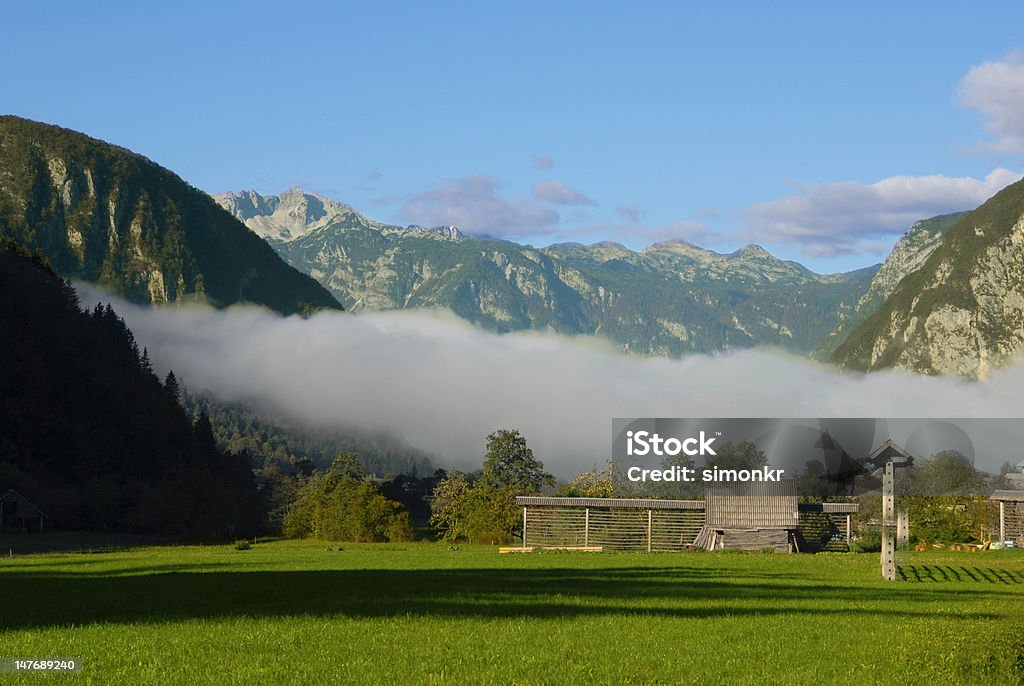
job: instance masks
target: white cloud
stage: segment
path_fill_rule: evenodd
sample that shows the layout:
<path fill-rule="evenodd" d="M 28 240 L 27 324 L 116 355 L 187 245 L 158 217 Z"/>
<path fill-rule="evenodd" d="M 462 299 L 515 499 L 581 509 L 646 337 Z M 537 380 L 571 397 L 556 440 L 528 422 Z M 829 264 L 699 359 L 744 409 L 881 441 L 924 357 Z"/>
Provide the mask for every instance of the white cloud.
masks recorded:
<path fill-rule="evenodd" d="M 959 88 L 959 100 L 965 106 L 977 110 L 986 118 L 986 130 L 994 136 L 993 140 L 981 141 L 976 146 L 979 151 L 1000 155 L 1024 152 L 1024 62 L 1018 50 L 995 62 L 986 62 L 971 69 L 962 79 Z"/>
<path fill-rule="evenodd" d="M 804 185 L 795 195 L 749 207 L 742 212 L 746 227 L 738 233 L 745 239 L 761 243 L 798 244 L 806 254 L 820 256 L 863 253 L 872 250 L 879 239 L 897 236 L 918 220 L 945 213 L 974 209 L 1001 189 L 1021 178 L 1021 173 L 1000 167 L 992 171 L 983 179 L 939 175 L 890 177 L 869 185 L 852 181 Z"/>
<path fill-rule="evenodd" d="M 630 358 L 616 353 L 593 339 L 571 339 L 533 332 L 501 335 L 483 332 L 448 313 L 404 312 L 363 314 L 321 313 L 309 319 L 285 318 L 252 307 L 218 311 L 203 307 L 142 308 L 82 287 L 82 301 L 112 300 L 162 375 L 171 367 L 189 388 L 207 388 L 224 399 L 262 404 L 318 426 L 399 432 L 413 445 L 440 455 L 445 464 L 475 469 L 481 465 L 486 435 L 497 428 L 519 428 L 547 467 L 561 477 L 608 459 L 612 417 L 1007 417 L 1019 416 L 1019 397 L 1024 384 L 1024 365 L 1011 368 L 978 383 L 892 372 L 852 375 L 788 356 L 748 351 L 716 357 L 694 356 L 679 360 Z M 977 466 L 995 470 L 997 462 Z"/>
<path fill-rule="evenodd" d="M 545 154 L 533 156 L 533 160 L 536 167 L 541 170 L 550 170 L 554 168 L 555 162 L 551 156 Z"/>
<path fill-rule="evenodd" d="M 572 187 L 557 181 L 543 181 L 535 184 L 532 190 L 534 197 L 555 204 L 596 206 L 597 202 Z"/>
<path fill-rule="evenodd" d="M 455 225 L 468 233 L 484 233 L 499 236 L 524 236 L 550 233 L 560 219 L 558 212 L 549 206 L 534 199 L 507 197 L 500 194 L 498 182 L 490 176 L 474 175 L 456 179 L 445 179 L 441 185 L 407 198 L 400 212 L 404 220 L 423 225 Z"/>
<path fill-rule="evenodd" d="M 642 213 L 638 207 L 621 205 L 615 208 L 616 213 L 621 217 L 635 223 L 639 223 Z"/>

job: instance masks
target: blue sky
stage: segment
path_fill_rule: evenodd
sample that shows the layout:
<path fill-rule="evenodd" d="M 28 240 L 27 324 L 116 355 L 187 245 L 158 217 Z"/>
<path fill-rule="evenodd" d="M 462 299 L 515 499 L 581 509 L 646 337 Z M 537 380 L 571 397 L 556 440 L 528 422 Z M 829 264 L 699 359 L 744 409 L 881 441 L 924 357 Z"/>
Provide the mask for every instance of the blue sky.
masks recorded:
<path fill-rule="evenodd" d="M 399 223 L 455 223 L 465 230 L 542 245 L 559 240 L 617 240 L 633 247 L 678 237 L 724 252 L 754 241 L 820 271 L 846 270 L 881 261 L 899 234 L 917 218 L 975 206 L 1024 172 L 1024 3 L 958 4 L 906 3 L 896 10 L 882 3 L 736 4 L 727 10 L 676 3 L 331 3 L 179 3 L 103 3 L 1 3 L 0 111 L 70 127 L 141 152 L 209 193 L 250 188 L 269 194 L 298 185 L 351 204 L 372 218 Z"/>

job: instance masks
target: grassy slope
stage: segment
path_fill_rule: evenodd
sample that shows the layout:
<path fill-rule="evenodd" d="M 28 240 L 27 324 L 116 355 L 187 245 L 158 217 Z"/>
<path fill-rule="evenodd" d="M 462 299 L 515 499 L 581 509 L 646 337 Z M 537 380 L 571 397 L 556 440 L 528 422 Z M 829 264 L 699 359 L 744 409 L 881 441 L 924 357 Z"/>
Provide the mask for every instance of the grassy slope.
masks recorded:
<path fill-rule="evenodd" d="M 0 653 L 10 656 L 77 656 L 84 659 L 85 673 L 51 680 L 81 683 L 734 683 L 1018 683 L 1024 620 L 1019 612 L 1024 595 L 1024 554 L 1017 552 L 910 554 L 904 568 L 910 582 L 882 583 L 875 555 L 623 554 L 566 554 L 498 555 L 494 548 L 464 546 L 458 552 L 433 544 L 347 546 L 340 552 L 312 542 L 281 542 L 238 552 L 229 547 L 144 548 L 125 552 L 17 557 L 0 562 L 0 582 L 5 599 L 0 617 Z"/>

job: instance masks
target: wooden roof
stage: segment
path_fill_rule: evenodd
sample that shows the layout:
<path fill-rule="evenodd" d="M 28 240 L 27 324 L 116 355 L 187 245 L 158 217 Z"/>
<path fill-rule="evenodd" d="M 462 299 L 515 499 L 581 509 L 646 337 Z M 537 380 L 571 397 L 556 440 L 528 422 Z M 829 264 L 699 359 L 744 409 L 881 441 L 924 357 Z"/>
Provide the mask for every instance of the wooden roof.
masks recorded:
<path fill-rule="evenodd" d="M 13 489 L 9 489 L 1 494 L 0 495 L 0 502 L 8 500 L 14 500 L 25 505 L 34 510 L 38 514 L 35 516 L 41 516 L 48 519 L 48 516 L 44 513 L 36 506 L 22 495 Z"/>
<path fill-rule="evenodd" d="M 705 500 L 674 500 L 652 499 L 611 498 L 555 497 L 545 496 L 517 496 L 516 504 L 522 506 L 572 507 L 647 509 L 705 510 Z M 854 513 L 859 512 L 860 505 L 856 503 L 798 503 L 798 511 L 833 513 Z"/>
<path fill-rule="evenodd" d="M 989 498 L 990 500 L 1008 502 L 1024 502 L 1024 491 L 1018 490 L 996 490 Z"/>
<path fill-rule="evenodd" d="M 914 459 L 906 450 L 888 438 L 887 440 L 865 458 L 865 464 L 869 463 L 878 468 L 882 467 L 887 463 L 891 461 L 897 466 L 912 464 Z"/>
<path fill-rule="evenodd" d="M 698 500 L 639 499 L 627 498 L 591 498 L 569 497 L 527 496 L 516 496 L 516 505 L 552 506 L 575 507 L 652 509 L 703 510 L 705 505 L 704 501 Z"/>

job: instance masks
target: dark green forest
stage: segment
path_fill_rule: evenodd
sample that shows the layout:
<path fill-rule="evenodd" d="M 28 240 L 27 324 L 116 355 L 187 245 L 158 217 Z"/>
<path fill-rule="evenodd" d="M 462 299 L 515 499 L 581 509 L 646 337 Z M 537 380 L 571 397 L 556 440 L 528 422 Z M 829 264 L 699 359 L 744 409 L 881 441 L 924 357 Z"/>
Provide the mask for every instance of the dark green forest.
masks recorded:
<path fill-rule="evenodd" d="M 14 488 L 37 504 L 49 517 L 49 526 L 70 529 L 112 530 L 196 538 L 222 535 L 231 530 L 256 531 L 262 524 L 262 505 L 248 456 L 218 449 L 208 417 L 188 415 L 176 399 L 173 384 L 166 385 L 153 373 L 146 350 L 140 350 L 130 330 L 109 305 L 83 309 L 71 284 L 61 279 L 38 253 L 33 257 L 12 244 L 0 252 L 0 415 L 0 486 Z"/>
<path fill-rule="evenodd" d="M 223 401 L 206 392 L 194 392 L 183 388 L 180 397 L 187 412 L 193 415 L 206 414 L 210 419 L 216 442 L 222 450 L 232 453 L 244 453 L 250 456 L 267 510 L 266 529 L 270 534 L 283 531 L 286 516 L 298 504 L 310 502 L 310 495 L 323 485 L 336 496 L 350 490 L 334 488 L 336 482 L 320 480 L 328 475 L 340 456 L 359 462 L 359 485 L 363 493 L 381 494 L 402 504 L 416 524 L 425 525 L 430 516 L 430 496 L 444 473 L 435 471 L 429 455 L 391 436 L 353 430 L 346 431 L 315 428 L 261 408 L 257 410 L 243 403 Z M 318 533 L 337 533 L 322 527 Z"/>

